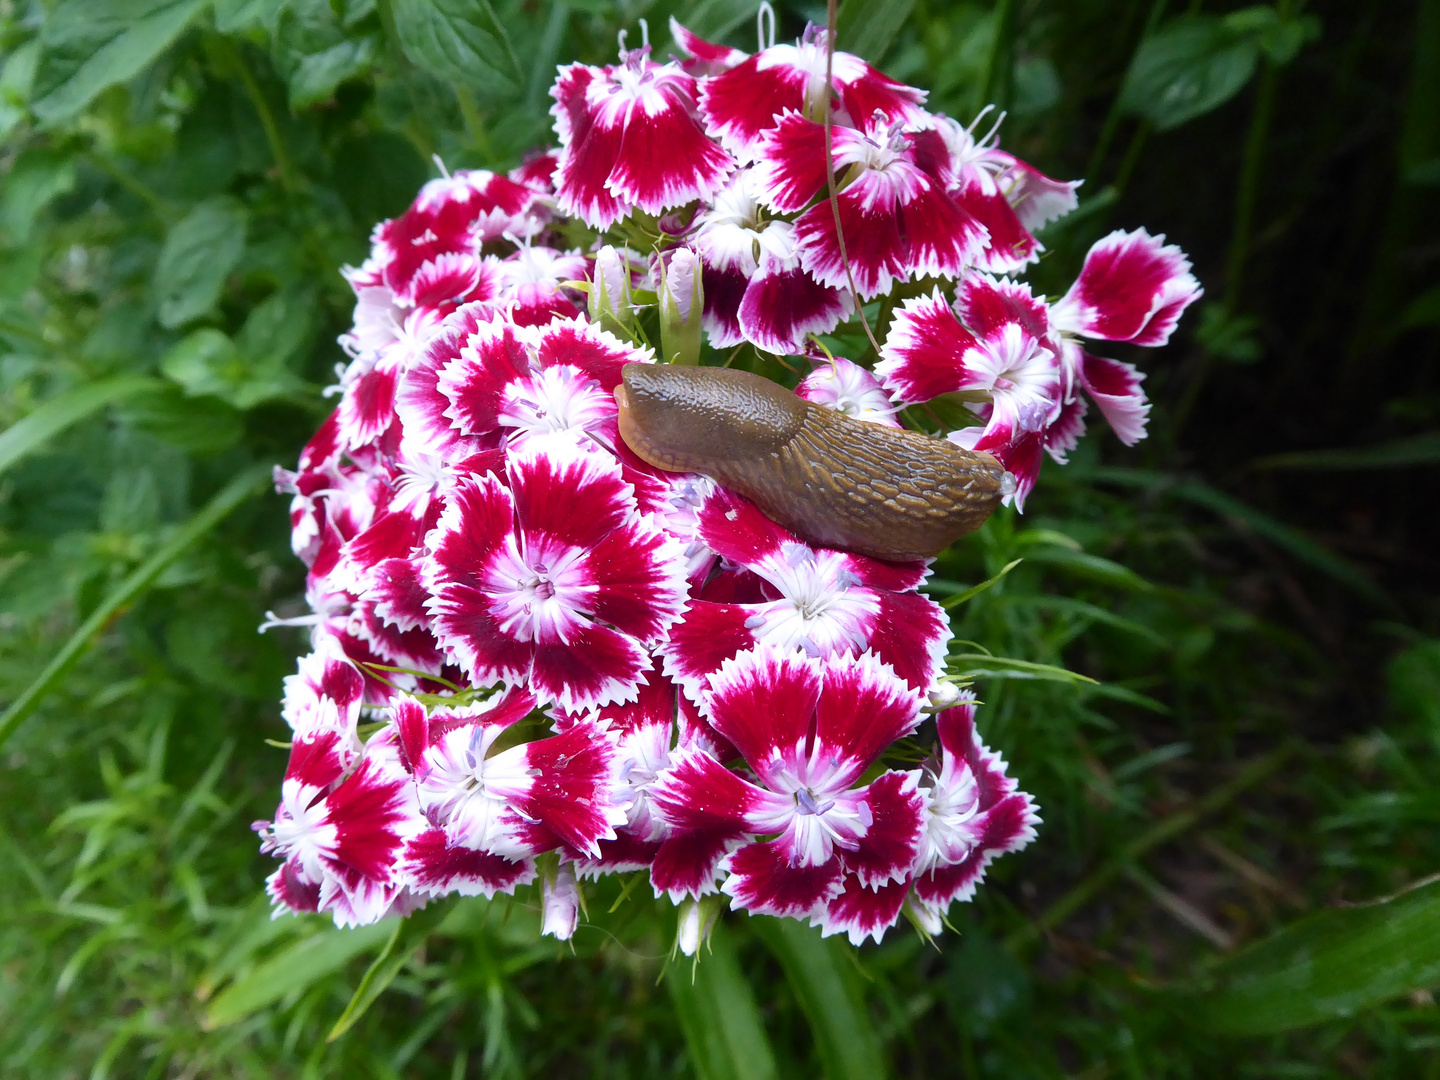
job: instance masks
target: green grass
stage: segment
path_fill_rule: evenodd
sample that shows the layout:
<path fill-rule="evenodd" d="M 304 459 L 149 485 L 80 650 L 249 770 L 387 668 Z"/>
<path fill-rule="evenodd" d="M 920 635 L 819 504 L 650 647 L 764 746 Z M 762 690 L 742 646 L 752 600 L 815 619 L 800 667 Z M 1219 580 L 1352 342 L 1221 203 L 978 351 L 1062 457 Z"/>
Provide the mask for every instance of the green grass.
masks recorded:
<path fill-rule="evenodd" d="M 452 83 L 409 61 L 386 26 L 398 3 L 226 1 L 151 41 L 126 39 L 135 64 L 63 109 L 64 66 L 40 64 L 28 113 L 26 73 L 44 4 L 0 6 L 0 695 L 11 708 L 71 641 L 75 663 L 46 683 L 0 750 L 0 1075 L 22 1077 L 828 1076 L 965 1077 L 1414 1077 L 1440 1074 L 1440 1013 L 1427 991 L 1425 892 L 1380 909 L 1340 906 L 1391 895 L 1440 870 L 1440 569 L 1433 459 L 1368 449 L 1429 444 L 1440 425 L 1435 324 L 1422 303 L 1440 226 L 1423 167 L 1440 142 L 1427 62 L 1438 50 L 1436 6 L 1312 4 L 1293 60 L 1256 43 L 1256 75 L 1208 112 L 1173 129 L 1123 103 L 1124 75 L 1144 32 L 1179 14 L 1152 2 L 916 4 L 898 29 L 849 13 L 896 76 L 933 89 L 931 106 L 965 117 L 996 94 L 1010 110 L 1005 144 L 1056 176 L 1088 175 L 1080 212 L 1046 233 L 1040 287 L 1060 293 L 1093 239 L 1144 223 L 1191 251 L 1214 306 L 1145 365 L 1156 410 L 1149 442 L 1129 450 L 1095 433 L 1066 469 L 1049 464 L 1025 516 L 1001 513 L 936 566 L 948 596 L 1012 570 L 953 609 L 956 664 L 976 674 L 983 733 L 1042 807 L 1040 839 L 996 864 L 974 903 L 951 911 L 955 932 L 927 942 L 904 927 L 858 951 L 805 930 L 729 914 L 700 966 L 670 960 L 674 913 L 641 882 L 610 881 L 586 893 L 591 918 L 568 947 L 537 939 L 537 897 L 452 903 L 380 956 L 393 928 L 344 935 L 319 919 L 270 920 L 259 890 L 268 868 L 248 823 L 272 813 L 284 760 L 279 684 L 303 643 L 297 630 L 255 634 L 265 611 L 300 604 L 302 569 L 288 550 L 285 500 L 263 493 L 207 519 L 216 497 L 252 468 L 290 463 L 321 418 L 351 300 L 336 267 L 363 258 L 369 224 L 404 208 L 438 152 L 451 167 L 508 166 L 545 134 L 548 72 L 556 61 L 610 59 L 617 28 L 645 15 L 658 42 L 667 6 L 497 4 L 526 84 Z M 155 275 L 167 233 L 199 204 L 224 197 L 245 208 L 244 241 L 198 322 L 166 328 Z M 1338 1006 L 1323 985 L 1288 982 L 1287 949 L 1393 924 L 1407 932 Z M 228 336 L 249 362 L 240 379 L 188 397 L 166 357 L 197 326 Z M 753 48 L 753 7 L 714 0 L 681 12 L 693 27 Z M 373 1001 L 333 1043 L 327 1040 L 372 966 Z M 824 9 L 784 5 L 781 40 Z M 1294 926 L 1255 960 L 1245 947 Z M 1279 468 L 1280 455 L 1305 455 L 1314 468 Z"/>

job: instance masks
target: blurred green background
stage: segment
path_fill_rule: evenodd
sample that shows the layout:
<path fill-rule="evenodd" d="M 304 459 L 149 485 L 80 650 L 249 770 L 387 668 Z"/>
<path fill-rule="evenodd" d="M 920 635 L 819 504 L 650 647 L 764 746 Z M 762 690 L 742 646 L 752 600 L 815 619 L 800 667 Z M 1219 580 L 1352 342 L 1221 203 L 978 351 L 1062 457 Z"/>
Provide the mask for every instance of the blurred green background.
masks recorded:
<path fill-rule="evenodd" d="M 672 10 L 693 29 L 754 50 L 754 5 L 450 0 L 0 0 L 0 706 L 0 1062 L 4 1077 L 393 1077 L 564 1076 L 829 1077 L 1411 1077 L 1440 1075 L 1440 884 L 1440 705 L 1440 1 L 1351 0 L 1244 7 L 1210 0 L 1000 0 L 966 3 L 846 0 L 840 42 L 931 94 L 930 107 L 966 119 L 992 100 L 1008 110 L 1003 144 L 1055 177 L 1085 177 L 1080 209 L 1041 234 L 1049 253 L 1030 279 L 1057 295 L 1099 235 L 1144 225 L 1186 248 L 1208 293 L 1168 348 L 1139 357 L 1156 407 L 1149 441 L 1129 450 L 1097 430 L 1065 469 L 1049 464 L 1026 515 L 1002 514 L 940 561 L 936 595 L 954 594 L 1024 557 L 1003 582 L 956 610 L 956 666 L 977 673 L 983 733 L 1043 808 L 1040 840 L 997 864 L 975 902 L 952 910 L 955 932 L 927 944 L 903 926 L 858 951 L 795 925 L 727 916 L 698 969 L 668 962 L 674 915 L 635 881 L 595 890 L 573 948 L 538 939 L 534 898 L 440 906 L 405 927 L 337 933 L 322 919 L 268 921 L 252 820 L 272 813 L 285 760 L 279 686 L 304 643 L 298 630 L 255 634 L 266 609 L 297 610 L 303 570 L 288 550 L 286 502 L 266 489 L 264 469 L 289 464 L 322 417 L 352 299 L 336 268 L 363 259 L 370 225 L 403 209 L 434 166 L 507 168 L 548 137 L 547 92 L 557 62 L 614 60 L 616 30 L 644 18 L 663 58 Z M 824 7 L 778 5 L 779 40 L 796 36 Z"/>

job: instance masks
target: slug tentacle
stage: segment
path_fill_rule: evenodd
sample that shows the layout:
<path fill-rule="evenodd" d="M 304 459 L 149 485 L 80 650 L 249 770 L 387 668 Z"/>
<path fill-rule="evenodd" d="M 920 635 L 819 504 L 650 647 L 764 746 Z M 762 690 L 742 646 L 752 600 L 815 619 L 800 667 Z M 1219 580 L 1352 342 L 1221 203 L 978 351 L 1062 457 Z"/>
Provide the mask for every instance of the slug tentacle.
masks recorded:
<path fill-rule="evenodd" d="M 895 561 L 932 557 L 960 536 L 979 527 L 1002 500 L 1007 473 L 996 459 L 919 433 L 858 421 L 800 398 L 769 379 L 732 369 L 635 364 L 623 368 L 623 383 L 617 390 L 620 435 L 637 455 L 659 469 L 702 473 L 755 502 L 763 513 L 810 543 Z"/>

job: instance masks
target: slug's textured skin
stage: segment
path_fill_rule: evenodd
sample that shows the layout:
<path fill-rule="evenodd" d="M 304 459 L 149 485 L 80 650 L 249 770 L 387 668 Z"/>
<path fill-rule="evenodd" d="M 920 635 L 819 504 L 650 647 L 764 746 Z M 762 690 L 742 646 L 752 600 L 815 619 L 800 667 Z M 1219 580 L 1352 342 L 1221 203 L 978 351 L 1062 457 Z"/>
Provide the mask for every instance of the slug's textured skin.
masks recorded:
<path fill-rule="evenodd" d="M 810 543 L 894 561 L 928 558 L 983 523 L 1001 502 L 1005 470 L 991 455 L 966 451 L 940 439 L 860 421 L 807 401 L 764 377 L 729 369 L 629 363 L 617 392 L 620 436 L 638 456 L 661 470 L 699 472 L 756 503 L 763 513 Z"/>

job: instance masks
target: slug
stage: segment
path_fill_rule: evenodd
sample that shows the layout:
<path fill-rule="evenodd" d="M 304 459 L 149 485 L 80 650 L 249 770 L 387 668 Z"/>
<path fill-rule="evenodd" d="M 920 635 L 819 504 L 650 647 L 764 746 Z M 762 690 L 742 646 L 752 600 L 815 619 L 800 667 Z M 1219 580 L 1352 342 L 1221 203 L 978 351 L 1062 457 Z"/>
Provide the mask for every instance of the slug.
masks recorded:
<path fill-rule="evenodd" d="M 814 545 L 847 550 L 890 562 L 932 557 L 961 536 L 979 527 L 1013 488 L 1014 478 L 989 454 L 966 451 L 938 438 L 857 420 L 805 400 L 767 378 L 733 369 L 630 363 L 622 368 L 622 384 L 616 388 L 621 439 L 642 459 L 661 470 L 701 473 L 753 501 L 766 516 Z"/>

